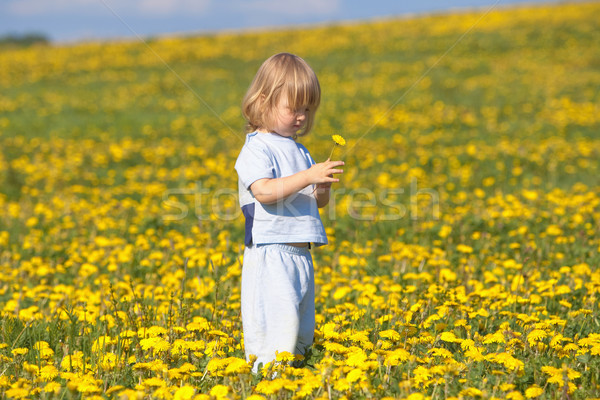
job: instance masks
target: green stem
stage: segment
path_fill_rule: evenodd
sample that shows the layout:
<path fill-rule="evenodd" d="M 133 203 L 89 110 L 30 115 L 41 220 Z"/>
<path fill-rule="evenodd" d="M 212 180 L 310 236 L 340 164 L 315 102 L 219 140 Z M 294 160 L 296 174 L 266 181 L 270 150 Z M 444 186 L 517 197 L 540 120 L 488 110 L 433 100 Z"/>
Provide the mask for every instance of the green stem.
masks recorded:
<path fill-rule="evenodd" d="M 331 160 L 331 158 L 335 149 L 337 145 L 338 144 L 334 144 L 333 148 L 332 149 L 328 158 L 328 160 Z"/>

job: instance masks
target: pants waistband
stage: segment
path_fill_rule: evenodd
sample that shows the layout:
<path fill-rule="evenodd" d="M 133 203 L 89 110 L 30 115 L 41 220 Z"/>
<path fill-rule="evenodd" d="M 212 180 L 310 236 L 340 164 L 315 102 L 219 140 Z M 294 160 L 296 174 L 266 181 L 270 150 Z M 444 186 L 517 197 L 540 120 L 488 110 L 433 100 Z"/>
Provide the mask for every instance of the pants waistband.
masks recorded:
<path fill-rule="evenodd" d="M 286 244 L 276 243 L 272 244 L 259 244 L 254 246 L 259 247 L 263 247 L 270 246 L 274 248 L 276 248 L 282 251 L 294 254 L 303 255 L 310 254 L 309 247 L 299 247 Z"/>

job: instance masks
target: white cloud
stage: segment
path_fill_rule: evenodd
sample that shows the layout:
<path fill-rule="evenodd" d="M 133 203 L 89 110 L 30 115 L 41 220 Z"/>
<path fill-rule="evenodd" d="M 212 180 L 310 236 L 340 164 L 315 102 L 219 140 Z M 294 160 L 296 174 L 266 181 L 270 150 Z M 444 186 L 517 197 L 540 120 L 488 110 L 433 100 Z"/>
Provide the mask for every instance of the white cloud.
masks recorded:
<path fill-rule="evenodd" d="M 91 14 L 95 14 L 109 8 L 126 16 L 133 13 L 154 16 L 193 15 L 201 14 L 206 11 L 210 4 L 210 0 L 130 0 L 126 1 L 120 0 L 9 0 L 7 5 L 5 5 L 8 12 L 13 15 L 24 16 L 34 16 L 52 14 L 72 15 Z"/>
<path fill-rule="evenodd" d="M 271 14 L 276 14 L 290 16 L 323 15 L 330 15 L 335 13 L 341 9 L 341 0 L 260 0 L 253 1 L 251 0 L 243 2 L 243 8 L 247 10 L 267 12 Z"/>
<path fill-rule="evenodd" d="M 21 16 L 27 16 L 42 15 L 50 13 L 68 13 L 79 12 L 83 9 L 96 6 L 102 4 L 97 0 L 55 0 L 51 1 L 43 0 L 13 0 L 8 2 L 7 8 L 10 14 Z"/>
<path fill-rule="evenodd" d="M 207 10 L 210 4 L 210 0 L 137 0 L 137 7 L 139 11 L 145 14 L 156 15 L 196 14 L 201 14 Z"/>

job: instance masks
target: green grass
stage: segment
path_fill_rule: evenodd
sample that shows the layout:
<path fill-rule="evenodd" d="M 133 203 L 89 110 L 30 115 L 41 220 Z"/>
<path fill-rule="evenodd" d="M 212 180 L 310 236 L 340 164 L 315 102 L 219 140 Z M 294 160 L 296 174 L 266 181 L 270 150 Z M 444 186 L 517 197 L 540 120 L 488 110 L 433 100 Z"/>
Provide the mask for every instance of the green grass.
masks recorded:
<path fill-rule="evenodd" d="M 296 52 L 308 61 L 320 79 L 323 95 L 314 131 L 302 140 L 316 160 L 324 160 L 332 149 L 331 134 L 342 134 L 349 144 L 334 153 L 346 162 L 345 173 L 328 208 L 321 213 L 332 244 L 314 251 L 317 286 L 317 340 L 307 361 L 309 370 L 323 379 L 310 396 L 373 398 L 388 394 L 402 398 L 418 392 L 433 398 L 468 397 L 468 387 L 481 389 L 484 397 L 525 396 L 528 389 L 545 388 L 542 399 L 567 398 L 563 384 L 552 383 L 542 367 L 567 367 L 582 374 L 569 398 L 599 397 L 599 358 L 587 340 L 600 333 L 597 300 L 600 239 L 598 185 L 600 78 L 596 3 L 503 10 L 479 20 L 482 13 L 427 16 L 414 19 L 285 31 L 126 42 L 0 49 L 0 312 L 0 356 L 6 365 L 0 388 L 3 397 L 19 386 L 36 396 L 51 398 L 54 394 L 30 392 L 46 387 L 30 365 L 59 367 L 66 356 L 81 351 L 94 378 L 103 382 L 94 393 L 104 395 L 117 384 L 132 389 L 149 377 L 165 378 L 172 396 L 181 385 L 192 384 L 200 394 L 224 384 L 247 398 L 260 379 L 245 374 L 224 376 L 206 369 L 212 359 L 242 356 L 239 288 L 243 227 L 236 200 L 237 178 L 232 166 L 243 143 L 243 120 L 238 106 L 260 62 L 278 51 Z M 142 347 L 143 336 L 128 338 L 127 332 L 162 327 L 170 347 L 178 339 L 215 345 L 215 352 L 155 353 Z M 326 351 L 331 342 L 373 357 L 377 367 L 359 366 L 367 378 L 346 391 L 339 385 L 350 373 L 348 355 Z M 81 385 L 86 373 L 71 365 L 50 381 L 60 384 L 54 397 L 85 398 Z M 169 370 L 192 362 L 199 375 L 169 380 L 143 363 L 163 361 Z M 460 344 L 440 339 L 444 331 L 475 342 L 489 359 L 475 361 Z M 505 351 L 525 364 L 522 370 L 508 368 L 492 357 Z M 385 365 L 390 350 L 405 349 L 411 358 L 395 366 Z M 45 340 L 55 355 L 44 359 L 33 345 Z M 104 334 L 115 340 L 106 349 L 94 350 L 92 344 Z M 100 359 L 109 352 L 117 356 L 114 369 L 103 369 Z M 184 328 L 198 318 L 206 319 L 208 328 L 200 332 Z M 485 337 L 502 329 L 506 343 L 485 343 Z M 425 383 L 415 381 L 417 368 L 426 368 L 432 376 Z M 401 340 L 385 339 L 378 334 L 391 328 L 401 334 Z M 325 324 L 333 322 L 339 337 L 326 338 Z M 452 361 L 431 354 L 436 348 L 451 351 Z M 549 336 L 538 341 L 527 339 L 538 328 Z M 160 394 L 144 386 L 137 389 L 149 398 Z M 189 214 L 180 220 L 168 219 L 185 207 Z M 28 348 L 26 355 L 12 355 L 15 348 Z M 566 338 L 559 346 L 550 344 L 560 334 Z M 296 383 L 293 369 L 282 374 Z M 200 186 L 214 195 L 198 196 Z M 563 350 L 572 341 L 580 350 Z M 359 331 L 367 340 L 351 339 Z M 282 389 L 281 398 L 293 397 Z"/>

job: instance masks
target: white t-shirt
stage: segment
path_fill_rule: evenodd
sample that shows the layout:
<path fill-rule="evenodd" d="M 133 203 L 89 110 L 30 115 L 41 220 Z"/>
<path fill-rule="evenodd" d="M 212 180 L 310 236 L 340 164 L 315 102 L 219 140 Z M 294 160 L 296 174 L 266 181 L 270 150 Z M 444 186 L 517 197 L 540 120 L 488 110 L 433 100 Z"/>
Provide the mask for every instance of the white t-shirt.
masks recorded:
<path fill-rule="evenodd" d="M 306 148 L 291 138 L 281 136 L 274 133 L 262 133 L 254 132 L 247 135 L 245 143 L 237 159 L 235 166 L 239 179 L 239 201 L 246 219 L 246 245 L 257 244 L 310 242 L 318 246 L 327 244 L 327 237 L 318 210 L 316 199 L 313 192 L 314 186 L 310 185 L 283 200 L 274 204 L 266 205 L 255 199 L 250 189 L 251 184 L 262 178 L 279 178 L 289 176 L 309 168 L 315 163 Z"/>

